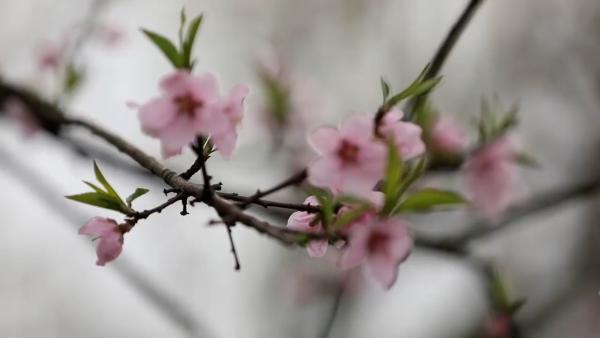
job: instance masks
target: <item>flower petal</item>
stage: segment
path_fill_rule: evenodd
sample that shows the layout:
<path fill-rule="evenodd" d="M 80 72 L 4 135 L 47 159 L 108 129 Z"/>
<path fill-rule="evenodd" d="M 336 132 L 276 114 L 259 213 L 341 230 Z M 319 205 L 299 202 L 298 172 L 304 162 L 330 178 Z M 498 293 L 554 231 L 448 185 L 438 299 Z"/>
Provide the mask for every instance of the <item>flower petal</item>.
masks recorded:
<path fill-rule="evenodd" d="M 122 251 L 123 241 L 123 234 L 116 229 L 114 229 L 105 233 L 100 240 L 97 249 L 97 265 L 104 266 L 108 262 L 112 261 L 118 257 Z"/>
<path fill-rule="evenodd" d="M 336 128 L 330 127 L 321 127 L 310 134 L 309 141 L 312 146 L 318 153 L 323 154 L 328 154 L 332 153 L 336 151 L 339 145 L 340 136 L 339 132 Z"/>
<path fill-rule="evenodd" d="M 118 224 L 114 220 L 105 218 L 98 217 L 94 217 L 84 224 L 79 230 L 79 235 L 87 235 L 96 237 L 101 236 L 105 233 L 112 230 L 117 228 Z"/>
<path fill-rule="evenodd" d="M 140 107 L 138 115 L 143 131 L 147 134 L 155 137 L 177 117 L 177 108 L 171 100 L 167 98 L 157 98 L 145 104 Z"/>
<path fill-rule="evenodd" d="M 327 240 L 311 240 L 307 245 L 307 250 L 308 254 L 312 257 L 321 257 L 325 255 L 327 251 L 328 247 L 328 243 Z"/>

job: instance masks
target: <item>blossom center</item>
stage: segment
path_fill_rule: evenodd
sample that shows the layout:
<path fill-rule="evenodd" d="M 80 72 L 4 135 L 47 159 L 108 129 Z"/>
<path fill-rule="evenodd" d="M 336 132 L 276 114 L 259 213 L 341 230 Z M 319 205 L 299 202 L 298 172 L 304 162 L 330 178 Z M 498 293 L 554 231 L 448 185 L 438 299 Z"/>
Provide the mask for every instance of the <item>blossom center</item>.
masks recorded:
<path fill-rule="evenodd" d="M 359 147 L 352 143 L 345 140 L 343 140 L 338 150 L 337 154 L 340 159 L 346 164 L 350 164 L 357 163 L 358 159 Z"/>
<path fill-rule="evenodd" d="M 389 237 L 382 233 L 378 233 L 376 232 L 371 234 L 368 240 L 367 244 L 368 252 L 373 253 L 373 252 L 382 251 L 386 251 L 388 240 L 389 242 Z"/>
<path fill-rule="evenodd" d="M 203 104 L 199 101 L 198 101 L 190 95 L 186 95 L 175 98 L 175 103 L 177 106 L 178 113 L 182 115 L 186 115 L 190 117 L 194 117 L 196 109 L 201 108 Z"/>

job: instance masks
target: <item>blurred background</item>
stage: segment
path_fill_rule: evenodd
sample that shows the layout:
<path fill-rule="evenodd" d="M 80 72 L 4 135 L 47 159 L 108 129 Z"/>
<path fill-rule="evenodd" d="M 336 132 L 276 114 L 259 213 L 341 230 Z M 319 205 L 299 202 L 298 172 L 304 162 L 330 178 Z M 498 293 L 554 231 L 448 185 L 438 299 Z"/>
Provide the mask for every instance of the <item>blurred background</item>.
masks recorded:
<path fill-rule="evenodd" d="M 386 292 L 356 271 L 344 276 L 335 267 L 335 254 L 319 260 L 309 258 L 303 249 L 288 249 L 240 225 L 233 229 L 243 269 L 235 272 L 225 228 L 206 224 L 217 215 L 207 207 L 195 206 L 185 218 L 174 207 L 143 222 L 127 235 L 122 257 L 103 268 L 95 266 L 94 245 L 76 231 L 91 216 L 119 217 L 111 213 L 66 201 L 62 196 L 85 191 L 81 179 L 92 180 L 92 157 L 97 159 L 116 189 L 125 193 L 141 186 L 152 191 L 135 203 L 145 209 L 164 201 L 161 182 L 130 171 L 129 162 L 83 132 L 69 132 L 69 138 L 93 151 L 87 158 L 66 142 L 43 134 L 24 139 L 17 123 L 4 117 L 0 121 L 0 337 L 318 337 L 329 331 L 329 337 L 478 337 L 489 316 L 490 302 L 484 278 L 472 260 L 431 250 L 417 249 L 401 267 L 398 282 Z M 282 179 L 312 156 L 303 139 L 306 132 L 319 124 L 340 122 L 346 114 L 374 112 L 380 102 L 379 78 L 383 75 L 397 90 L 409 84 L 429 60 L 466 4 L 466 0 L 241 0 L 237 1 L 81 0 L 0 0 L 0 75 L 8 81 L 27 86 L 71 112 L 89 118 L 122 135 L 152 155 L 160 156 L 159 142 L 142 134 L 134 111 L 125 106 L 127 101 L 144 102 L 158 94 L 157 81 L 171 70 L 171 66 L 139 31 L 142 26 L 175 39 L 182 5 L 190 17 L 203 11 L 206 17 L 194 51 L 198 58 L 197 72 L 213 71 L 224 89 L 247 82 L 251 90 L 237 153 L 229 162 L 216 155 L 209 165 L 216 180 L 225 182 L 224 190 L 248 193 Z M 523 171 L 521 200 L 552 188 L 568 186 L 600 172 L 600 3 L 596 0 L 486 0 L 463 35 L 442 72 L 444 79 L 433 98 L 443 114 L 452 114 L 465 127 L 470 129 L 482 96 L 496 96 L 504 105 L 520 102 L 519 141 L 541 162 L 541 170 Z M 599 203 L 598 197 L 574 200 L 519 220 L 514 226 L 470 244 L 473 256 L 498 266 L 516 296 L 528 300 L 515 319 L 525 337 L 596 337 L 600 336 Z M 72 34 L 77 35 L 90 17 L 105 28 L 104 34 L 83 43 L 74 62 L 84 70 L 85 80 L 74 94 L 62 98 L 56 75 L 39 69 L 40 55 Z M 279 74 L 293 93 L 299 128 L 284 129 L 269 117 L 264 74 Z M 442 237 L 470 225 L 471 216 L 461 211 L 411 219 L 415 231 Z M 194 161 L 192 152 L 164 162 L 180 171 Z M 433 178 L 445 185 L 461 186 L 457 175 Z M 302 201 L 302 192 L 278 195 L 283 200 Z M 268 215 L 274 223 L 286 220 Z"/>

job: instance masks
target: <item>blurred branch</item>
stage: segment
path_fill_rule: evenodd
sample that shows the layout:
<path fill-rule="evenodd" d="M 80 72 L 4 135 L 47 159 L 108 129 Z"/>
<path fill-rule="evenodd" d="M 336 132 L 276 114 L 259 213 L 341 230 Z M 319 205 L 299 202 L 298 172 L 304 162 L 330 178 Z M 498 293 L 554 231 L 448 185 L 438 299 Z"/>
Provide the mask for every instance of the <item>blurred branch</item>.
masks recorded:
<path fill-rule="evenodd" d="M 502 220 L 496 223 L 492 223 L 480 221 L 472 224 L 461 234 L 454 236 L 450 239 L 442 239 L 438 240 L 425 238 L 417 238 L 416 242 L 418 246 L 458 253 L 465 253 L 467 245 L 471 242 L 492 235 L 497 232 L 522 224 L 517 222 L 522 219 L 559 206 L 565 203 L 592 196 L 600 191 L 600 176 L 571 186 L 560 188 L 556 188 L 543 192 L 537 194 L 508 211 Z"/>
<path fill-rule="evenodd" d="M 209 337 L 214 336 L 205 324 L 199 325 L 198 316 L 188 309 L 154 281 L 136 268 L 134 264 L 123 256 L 114 266 L 116 272 L 122 276 L 125 282 L 129 284 L 143 296 L 161 312 L 172 321 L 190 337 Z M 12 156 L 0 147 L 0 168 L 4 169 L 10 174 L 19 179 L 21 183 L 33 192 L 32 196 L 36 197 L 46 204 L 60 216 L 77 228 L 86 221 L 88 217 L 77 212 L 72 208 L 67 207 L 63 199 L 57 198 L 55 190 L 36 173 L 19 162 L 16 156 Z"/>

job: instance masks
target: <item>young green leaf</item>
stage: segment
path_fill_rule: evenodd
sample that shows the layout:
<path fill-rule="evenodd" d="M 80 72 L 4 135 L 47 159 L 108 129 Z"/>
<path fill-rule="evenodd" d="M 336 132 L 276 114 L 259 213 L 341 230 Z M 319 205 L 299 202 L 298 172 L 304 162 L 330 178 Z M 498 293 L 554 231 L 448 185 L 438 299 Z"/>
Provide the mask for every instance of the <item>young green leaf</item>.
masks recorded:
<path fill-rule="evenodd" d="M 82 203 L 98 207 L 112 210 L 117 211 L 123 213 L 127 213 L 128 211 L 122 203 L 113 196 L 103 192 L 90 192 L 76 195 L 66 196 L 68 199 Z"/>
<path fill-rule="evenodd" d="M 182 7 L 181 11 L 180 12 L 180 24 L 178 32 L 179 43 L 180 47 L 183 45 L 183 31 L 186 23 L 187 17 L 186 19 L 185 7 Z"/>
<path fill-rule="evenodd" d="M 84 72 L 79 69 L 75 68 L 72 64 L 69 64 L 66 69 L 66 72 L 63 85 L 63 89 L 65 93 L 70 94 L 74 92 L 78 89 L 81 84 L 84 77 Z"/>
<path fill-rule="evenodd" d="M 383 103 L 385 103 L 390 93 L 390 87 L 383 77 L 381 77 L 380 80 L 382 92 L 383 99 Z"/>
<path fill-rule="evenodd" d="M 419 190 L 411 194 L 395 208 L 395 213 L 418 212 L 423 212 L 442 207 L 453 207 L 465 205 L 466 201 L 461 195 L 455 192 L 436 189 L 427 188 Z"/>
<path fill-rule="evenodd" d="M 402 101 L 410 97 L 415 96 L 422 95 L 430 91 L 441 81 L 442 76 L 421 82 L 417 82 L 412 84 L 407 88 L 401 92 L 393 96 L 387 100 L 384 106 L 386 110 L 391 109 Z"/>
<path fill-rule="evenodd" d="M 384 209 L 384 213 L 390 212 L 400 196 L 398 194 L 404 169 L 403 163 L 397 148 L 393 142 L 387 142 L 388 150 L 386 174 L 383 184 L 383 188 L 382 191 L 385 197 Z"/>
<path fill-rule="evenodd" d="M 157 33 L 144 29 L 142 31 L 167 58 L 171 63 L 174 67 L 178 69 L 183 67 L 182 57 L 174 44 L 167 38 Z"/>
<path fill-rule="evenodd" d="M 83 181 L 83 183 L 84 183 L 94 190 L 95 192 L 100 193 L 106 193 L 99 187 L 98 186 L 87 181 Z"/>
<path fill-rule="evenodd" d="M 191 21 L 186 34 L 182 47 L 182 56 L 183 66 L 189 69 L 193 66 L 191 58 L 191 53 L 193 49 L 193 46 L 203 19 L 203 14 L 201 14 L 195 18 Z"/>
<path fill-rule="evenodd" d="M 323 222 L 323 226 L 326 231 L 330 231 L 330 224 L 332 226 L 335 215 L 335 203 L 333 198 L 330 194 L 325 191 L 321 189 L 312 189 L 310 193 L 316 197 L 319 203 L 321 210 L 321 219 Z"/>
<path fill-rule="evenodd" d="M 362 204 L 354 207 L 349 210 L 344 212 L 338 217 L 336 219 L 333 225 L 334 230 L 339 230 L 346 225 L 351 223 L 363 216 L 365 212 L 369 210 L 371 207 L 367 202 Z"/>
<path fill-rule="evenodd" d="M 122 204 L 124 205 L 124 203 L 118 194 L 108 182 L 97 164 L 95 160 L 93 163 L 95 176 L 99 183 L 103 184 L 102 185 L 106 190 L 107 194 L 112 196 Z"/>
<path fill-rule="evenodd" d="M 518 165 L 526 167 L 535 169 L 539 169 L 541 166 L 537 159 L 530 154 L 523 152 L 519 152 L 514 155 L 514 160 Z"/>
<path fill-rule="evenodd" d="M 131 207 L 133 201 L 138 198 L 149 192 L 149 190 L 145 188 L 137 188 L 133 193 L 126 198 L 127 205 L 130 207 Z"/>

